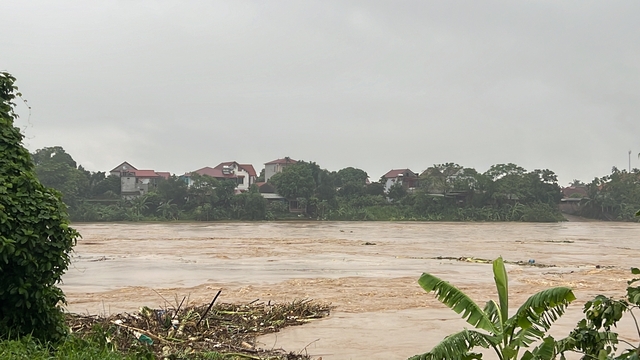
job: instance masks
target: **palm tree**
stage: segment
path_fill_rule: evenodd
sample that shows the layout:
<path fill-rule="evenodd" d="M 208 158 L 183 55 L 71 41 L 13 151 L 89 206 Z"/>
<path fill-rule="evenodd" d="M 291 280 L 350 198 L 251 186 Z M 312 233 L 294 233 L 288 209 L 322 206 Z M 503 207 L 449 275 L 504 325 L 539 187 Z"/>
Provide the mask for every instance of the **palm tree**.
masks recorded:
<path fill-rule="evenodd" d="M 499 304 L 492 300 L 488 301 L 483 309 L 456 287 L 430 274 L 424 273 L 418 281 L 421 287 L 428 292 L 434 292 L 438 300 L 462 316 L 470 324 L 474 326 L 475 330 L 464 330 L 448 336 L 426 354 L 413 356 L 411 360 L 479 359 L 483 355 L 472 352 L 475 347 L 492 348 L 501 360 L 510 360 L 517 359 L 521 348 L 526 348 L 534 342 L 542 340 L 541 344 L 531 351 L 524 351 L 521 360 L 541 359 L 553 359 L 555 355 L 555 342 L 552 337 L 544 337 L 553 322 L 561 316 L 569 303 L 576 299 L 571 289 L 564 287 L 555 287 L 541 291 L 528 298 L 512 317 L 508 318 L 508 281 L 503 259 L 500 257 L 493 262 L 494 278 L 499 297 Z"/>

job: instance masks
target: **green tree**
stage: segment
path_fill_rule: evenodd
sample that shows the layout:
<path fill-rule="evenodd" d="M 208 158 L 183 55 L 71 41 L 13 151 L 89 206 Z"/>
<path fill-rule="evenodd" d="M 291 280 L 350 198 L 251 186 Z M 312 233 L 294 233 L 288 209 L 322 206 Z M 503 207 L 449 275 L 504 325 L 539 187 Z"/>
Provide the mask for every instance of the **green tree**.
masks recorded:
<path fill-rule="evenodd" d="M 422 274 L 418 282 L 425 291 L 434 292 L 438 300 L 462 316 L 470 324 L 477 330 L 464 330 L 446 337 L 429 352 L 410 358 L 416 360 L 481 359 L 481 354 L 473 353 L 474 348 L 481 347 L 494 350 L 500 360 L 518 359 L 520 351 L 537 341 L 543 342 L 531 351 L 525 351 L 522 355 L 521 360 L 540 359 L 552 359 L 555 355 L 555 341 L 550 336 L 545 336 L 550 327 L 564 312 L 569 303 L 576 299 L 570 288 L 556 287 L 541 291 L 531 296 L 520 307 L 512 317 L 508 316 L 509 306 L 508 279 L 503 260 L 500 256 L 493 263 L 494 278 L 498 294 L 498 303 L 490 299 L 483 309 L 467 295 L 449 283 L 427 273 Z"/>
<path fill-rule="evenodd" d="M 588 184 L 586 184 L 580 180 L 576 179 L 573 179 L 569 184 L 569 186 L 578 187 L 586 186 Z"/>
<path fill-rule="evenodd" d="M 397 183 L 393 184 L 389 189 L 387 196 L 390 199 L 394 202 L 397 202 L 407 196 L 407 192 L 405 188 L 403 187 L 401 183 Z"/>
<path fill-rule="evenodd" d="M 172 202 L 172 204 L 180 207 L 184 205 L 186 201 L 188 194 L 189 190 L 185 181 L 182 179 L 173 175 L 166 179 L 162 178 L 158 180 L 156 191 L 165 203 L 168 202 Z"/>
<path fill-rule="evenodd" d="M 347 167 L 338 171 L 335 175 L 335 179 L 334 184 L 340 187 L 337 193 L 341 198 L 352 199 L 366 195 L 366 182 L 368 178 L 368 174 L 363 170 L 351 167 Z M 332 188 L 336 188 L 333 185 Z"/>
<path fill-rule="evenodd" d="M 267 206 L 267 200 L 258 192 L 258 188 L 254 185 L 252 185 L 249 191 L 234 196 L 231 202 L 232 204 L 232 209 L 235 209 L 236 214 L 235 214 L 238 219 L 249 220 L 264 220 L 266 216 Z"/>
<path fill-rule="evenodd" d="M 525 202 L 532 203 L 558 204 L 562 197 L 562 192 L 557 180 L 556 174 L 552 171 L 548 169 L 538 169 L 526 174 L 528 190 L 526 194 Z"/>
<path fill-rule="evenodd" d="M 347 167 L 342 169 L 337 172 L 336 176 L 338 181 L 337 185 L 342 187 L 348 184 L 352 184 L 364 186 L 368 178 L 368 174 L 363 170 L 351 167 Z"/>
<path fill-rule="evenodd" d="M 494 181 L 508 175 L 522 175 L 526 173 L 525 169 L 517 165 L 512 163 L 506 164 L 500 164 L 492 165 L 489 170 L 488 169 L 484 174 Z"/>
<path fill-rule="evenodd" d="M 219 181 L 210 176 L 194 173 L 190 175 L 193 182 L 188 189 L 188 196 L 190 204 L 195 207 L 205 204 L 212 204 L 218 202 L 218 198 L 216 189 L 219 185 Z M 169 184 L 163 184 L 163 194 L 164 192 L 164 186 Z"/>
<path fill-rule="evenodd" d="M 300 161 L 295 164 L 285 167 L 283 171 L 272 176 L 269 180 L 269 182 L 273 183 L 279 194 L 288 199 L 295 199 L 299 198 L 308 199 L 315 193 L 316 182 L 314 179 L 314 173 L 312 168 L 303 162 Z"/>
<path fill-rule="evenodd" d="M 582 205 L 581 215 L 589 217 L 598 218 L 606 220 L 630 220 L 639 221 L 634 215 L 637 209 L 640 208 L 640 170 L 634 169 L 630 173 L 625 170 L 621 171 L 614 167 L 611 174 L 600 178 L 596 178 L 587 186 L 588 198 Z"/>
<path fill-rule="evenodd" d="M 33 160 L 36 167 L 41 165 L 50 164 L 52 163 L 65 165 L 71 168 L 77 168 L 77 164 L 73 158 L 60 146 L 55 146 L 36 150 L 34 154 L 32 154 Z"/>
<path fill-rule="evenodd" d="M 71 156 L 60 146 L 55 146 L 36 150 L 32 155 L 35 166 L 36 173 L 38 178 L 43 185 L 53 188 L 61 192 L 63 201 L 73 210 L 80 200 L 87 197 L 90 191 L 90 173 L 77 165 Z"/>
<path fill-rule="evenodd" d="M 365 192 L 367 195 L 378 196 L 384 196 L 385 194 L 385 187 L 383 183 L 379 182 L 375 182 L 368 184 L 365 188 Z"/>
<path fill-rule="evenodd" d="M 222 207 L 229 207 L 234 196 L 235 195 L 236 187 L 237 186 L 234 180 L 226 179 L 218 182 L 218 184 L 215 189 L 215 193 L 218 200 L 216 204 Z"/>
<path fill-rule="evenodd" d="M 14 85 L 15 78 L 5 72 L 0 72 L 0 172 L 0 337 L 15 336 L 30 334 L 41 339 L 59 339 L 67 332 L 61 307 L 66 302 L 62 290 L 56 286 L 60 281 L 70 262 L 69 254 L 79 234 L 69 226 L 68 216 L 59 192 L 45 187 L 38 181 L 31 155 L 22 145 L 23 136 L 13 122 L 17 117 L 13 109 L 17 89 Z"/>
<path fill-rule="evenodd" d="M 119 196 L 121 191 L 121 180 L 119 176 L 113 175 L 108 176 L 99 180 L 92 185 L 91 190 L 91 197 L 96 198 L 111 198 L 115 197 L 115 195 Z M 94 182 L 98 176 L 92 175 Z"/>

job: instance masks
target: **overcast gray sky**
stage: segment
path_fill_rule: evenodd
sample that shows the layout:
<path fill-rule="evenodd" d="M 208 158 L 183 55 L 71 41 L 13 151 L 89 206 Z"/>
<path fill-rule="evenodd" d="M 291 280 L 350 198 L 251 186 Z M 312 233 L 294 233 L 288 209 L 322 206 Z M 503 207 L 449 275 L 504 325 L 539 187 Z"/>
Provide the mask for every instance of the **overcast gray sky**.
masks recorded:
<path fill-rule="evenodd" d="M 629 149 L 633 167 L 640 167 L 640 8 L 640 1 L 326 1 L 136 1 L 4 1 L 0 6 L 0 68 L 13 74 L 22 93 L 32 107 L 30 118 L 25 106 L 19 106 L 20 125 L 26 132 L 25 144 L 31 150 L 60 144 L 86 169 L 106 172 L 126 159 L 138 168 L 181 173 L 226 161 L 252 163 L 258 172 L 265 162 L 286 156 L 313 161 L 332 171 L 351 166 L 365 169 L 374 181 L 393 167 L 421 171 L 435 163 L 453 162 L 485 172 L 492 164 L 513 162 L 530 170 L 546 167 L 556 172 L 563 185 L 576 178 L 586 181 L 609 174 L 612 166 L 627 168 Z"/>

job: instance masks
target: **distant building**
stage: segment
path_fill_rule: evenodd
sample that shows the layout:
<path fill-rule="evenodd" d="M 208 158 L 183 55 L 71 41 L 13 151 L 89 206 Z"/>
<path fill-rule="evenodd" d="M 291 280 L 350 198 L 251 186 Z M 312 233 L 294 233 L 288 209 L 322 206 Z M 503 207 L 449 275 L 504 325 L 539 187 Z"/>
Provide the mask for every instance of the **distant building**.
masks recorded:
<path fill-rule="evenodd" d="M 158 180 L 162 178 L 167 179 L 172 175 L 168 172 L 156 172 L 153 170 L 139 170 L 129 163 L 125 161 L 110 171 L 110 175 L 118 176 L 120 178 L 121 188 L 121 194 L 124 198 L 129 199 L 143 195 L 155 189 Z"/>
<path fill-rule="evenodd" d="M 390 171 L 383 175 L 385 190 L 387 193 L 393 184 L 399 183 L 407 190 L 414 189 L 417 185 L 418 175 L 409 169 L 395 169 Z"/>
<path fill-rule="evenodd" d="M 584 198 L 588 197 L 587 187 L 585 186 L 568 186 L 570 187 L 565 187 L 561 189 L 564 198 Z"/>
<path fill-rule="evenodd" d="M 583 185 L 573 186 L 565 187 L 561 189 L 563 197 L 560 201 L 559 208 L 561 212 L 574 215 L 579 215 L 585 200 L 588 200 L 588 194 L 587 187 Z"/>
<path fill-rule="evenodd" d="M 297 163 L 297 161 L 287 157 L 281 159 L 277 159 L 264 164 L 265 166 L 265 177 L 264 181 L 266 182 L 274 175 L 283 171 L 286 167 Z"/>
<path fill-rule="evenodd" d="M 119 177 L 121 173 L 121 172 L 125 171 L 138 170 L 134 166 L 129 163 L 125 161 L 110 171 L 110 175 L 118 176 Z"/>
<path fill-rule="evenodd" d="M 262 197 L 269 201 L 280 201 L 287 202 L 286 198 L 285 198 L 277 193 L 275 188 L 271 183 L 263 182 L 257 182 L 256 185 Z"/>
<path fill-rule="evenodd" d="M 250 164 L 240 164 L 234 161 L 230 162 L 225 162 L 221 163 L 215 167 L 205 167 L 192 172 L 188 173 L 183 176 L 188 186 L 191 186 L 193 182 L 191 178 L 191 174 L 196 173 L 200 175 L 207 175 L 219 180 L 233 180 L 236 184 L 236 189 L 241 192 L 247 191 L 251 185 L 255 183 L 257 175 L 254 167 Z"/>

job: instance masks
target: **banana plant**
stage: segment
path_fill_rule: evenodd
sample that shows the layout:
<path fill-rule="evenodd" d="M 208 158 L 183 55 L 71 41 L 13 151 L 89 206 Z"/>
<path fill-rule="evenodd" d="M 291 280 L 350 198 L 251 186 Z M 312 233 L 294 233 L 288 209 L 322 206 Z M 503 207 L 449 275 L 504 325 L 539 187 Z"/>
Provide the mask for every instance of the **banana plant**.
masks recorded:
<path fill-rule="evenodd" d="M 418 282 L 425 291 L 434 293 L 439 301 L 459 314 L 476 329 L 466 329 L 448 336 L 444 339 L 429 352 L 409 358 L 413 360 L 478 359 L 482 359 L 482 354 L 473 352 L 474 348 L 480 347 L 494 350 L 500 360 L 517 360 L 521 350 L 539 341 L 540 344 L 530 351 L 525 349 L 520 360 L 549 360 L 555 357 L 555 342 L 553 338 L 545 335 L 551 326 L 564 312 L 569 303 L 576 299 L 572 290 L 566 287 L 555 287 L 538 292 L 527 299 L 518 309 L 513 316 L 509 317 L 508 279 L 503 259 L 500 257 L 493 262 L 494 278 L 498 294 L 498 302 L 491 300 L 482 308 L 463 292 L 451 284 L 428 273 L 423 273 Z"/>

